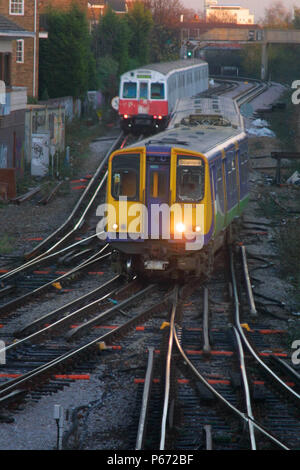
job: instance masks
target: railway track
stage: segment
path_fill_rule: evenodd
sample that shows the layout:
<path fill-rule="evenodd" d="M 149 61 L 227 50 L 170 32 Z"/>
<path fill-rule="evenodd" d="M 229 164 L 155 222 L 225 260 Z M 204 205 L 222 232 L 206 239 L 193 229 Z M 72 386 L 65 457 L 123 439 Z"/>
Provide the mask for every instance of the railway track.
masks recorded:
<path fill-rule="evenodd" d="M 288 370 L 285 360 L 284 374 L 276 372 L 268 362 L 280 359 L 284 354 L 266 353 L 264 347 L 264 337 L 267 331 L 272 335 L 269 325 L 257 325 L 257 318 L 253 311 L 253 301 L 249 301 L 249 291 L 243 293 L 248 302 L 242 302 L 238 292 L 237 269 L 242 272 L 246 281 L 248 275 L 245 251 L 242 246 L 240 263 L 234 262 L 234 253 L 230 252 L 230 279 L 232 298 L 223 297 L 228 285 L 228 274 L 224 275 L 221 268 L 217 277 L 207 283 L 205 287 L 196 287 L 196 294 L 186 300 L 175 291 L 173 304 L 169 314 L 167 332 L 163 337 L 159 351 L 153 344 L 149 346 L 148 364 L 144 380 L 139 381 L 140 414 L 136 418 L 137 425 L 135 449 L 185 450 L 214 449 L 282 449 L 286 450 L 298 448 L 300 425 L 299 415 L 300 395 L 299 383 L 291 381 L 297 372 Z M 248 324 L 242 324 L 241 308 Z M 251 332 L 248 339 L 244 327 Z M 202 297 L 203 308 L 199 304 Z"/>
<path fill-rule="evenodd" d="M 157 287 L 153 285 L 142 286 L 136 281 L 120 286 L 116 289 L 116 282 L 120 281 L 120 276 L 117 276 L 96 291 L 93 296 L 97 295 L 97 299 L 50 324 L 11 344 L 6 347 L 6 364 L 1 370 L 2 383 L 0 383 L 0 406 L 6 406 L 10 403 L 22 400 L 29 390 L 39 387 L 50 378 L 63 369 L 77 368 L 81 361 L 87 362 L 90 355 L 94 356 L 98 352 L 105 348 L 113 341 L 126 333 L 136 325 L 144 321 L 159 311 L 164 307 L 168 297 L 168 293 L 163 294 L 161 300 L 155 299 L 152 306 L 144 310 L 140 307 L 138 312 L 131 314 L 127 311 L 129 307 L 136 306 L 145 295 L 149 295 Z M 107 333 L 99 335 L 99 330 L 105 329 L 105 323 L 112 318 L 120 316 L 126 320 L 122 319 L 118 327 Z M 89 318 L 87 317 L 97 310 L 97 314 L 92 320 L 84 322 L 69 330 L 70 322 Z M 26 332 L 34 330 L 40 321 L 27 326 Z M 47 320 L 63 313 L 55 311 L 48 315 Z M 69 343 L 77 339 L 77 346 L 72 348 Z M 35 344 L 43 339 L 42 347 L 37 348 Z M 80 339 L 84 334 L 88 339 Z M 50 341 L 55 332 L 54 341 Z M 29 370 L 24 372 L 24 367 Z M 61 331 L 65 332 L 63 337 Z M 81 302 L 87 298 L 79 300 Z"/>
<path fill-rule="evenodd" d="M 261 414 L 259 401 L 252 406 L 254 388 L 262 403 L 281 403 L 273 389 L 257 393 L 257 387 L 266 388 L 259 371 L 251 371 L 250 388 L 245 364 L 250 353 L 254 363 L 259 363 L 260 367 L 291 400 L 287 419 L 292 419 L 299 396 L 294 386 L 286 385 L 288 373 L 285 367 L 281 378 L 271 369 L 260 364 L 259 355 L 252 353 L 238 315 L 237 286 L 232 279 L 232 289 L 235 300 L 235 318 L 232 311 L 230 336 L 233 346 L 228 346 L 229 355 L 222 356 L 222 347 L 227 340 L 228 313 L 215 319 L 216 325 L 212 325 L 208 307 L 210 299 L 210 284 L 203 294 L 203 325 L 199 326 L 199 321 L 185 315 L 186 292 L 177 286 L 171 292 L 169 287 L 150 307 L 130 316 L 128 307 L 158 288 L 150 284 L 129 297 L 125 295 L 137 285 L 138 281 L 127 284 L 118 276 L 114 276 L 109 282 L 69 303 L 48 313 L 15 333 L 19 340 L 7 346 L 8 365 L 2 371 L 0 387 L 0 407 L 15 406 L 29 396 L 36 399 L 46 393 L 55 391 L 65 386 L 71 378 L 61 379 L 59 373 L 92 370 L 98 360 L 96 356 L 134 328 L 153 316 L 170 311 L 170 318 L 160 348 L 159 360 L 155 359 L 157 345 L 149 347 L 149 366 L 147 370 L 142 407 L 135 444 L 136 448 L 147 448 L 183 448 L 188 449 L 209 448 L 257 448 L 256 438 L 257 430 L 264 436 L 263 445 L 284 449 L 291 448 L 289 432 L 286 440 L 272 427 L 273 419 L 266 417 L 266 431 L 256 419 L 257 408 Z M 83 195 L 65 224 L 27 255 L 28 262 L 0 277 L 4 291 L 10 288 L 12 280 L 42 266 L 50 260 L 66 256 L 75 248 L 95 238 L 95 234 L 87 236 L 85 240 L 65 246 L 79 231 L 92 206 L 90 202 L 83 208 L 84 202 L 89 196 Z M 109 247 L 104 246 L 62 276 L 50 279 L 25 294 L 0 305 L 1 318 L 41 293 L 53 288 L 54 283 L 63 283 L 73 278 L 76 273 L 83 273 L 95 263 L 103 262 L 110 257 Z M 88 188 L 96 188 L 92 198 L 95 202 L 106 182 L 105 160 Z M 253 81 L 253 87 L 238 98 L 239 105 L 263 92 L 266 85 Z M 99 326 L 115 315 L 117 319 L 117 326 L 111 331 L 99 335 Z M 236 369 L 244 371 L 238 380 L 234 374 L 223 377 L 224 364 L 229 357 L 230 362 L 225 364 L 225 371 L 233 370 L 233 357 Z M 255 305 L 245 275 L 251 314 L 255 314 Z M 236 85 L 225 83 L 221 94 Z M 79 214 L 76 223 L 70 228 L 71 219 Z M 204 368 L 204 374 L 200 374 L 198 368 L 199 361 Z M 77 342 L 77 347 L 70 347 L 71 340 Z M 215 346 L 211 344 L 212 335 L 216 337 Z M 195 333 L 200 346 L 195 348 Z M 158 433 L 155 423 L 158 419 L 160 425 Z M 227 279 L 218 282 L 225 287 Z M 178 371 L 177 362 L 184 363 Z M 200 394 L 201 407 L 196 403 Z M 299 431 L 297 421 L 292 425 Z M 167 364 L 166 369 L 162 365 L 164 358 Z M 217 414 L 212 408 L 212 404 L 217 407 Z M 211 363 L 212 358 L 217 358 L 217 362 Z M 271 355 L 273 361 L 280 358 Z M 190 415 L 192 425 L 187 421 Z M 242 434 L 242 442 L 237 438 Z M 234 260 L 231 264 L 234 272 Z M 202 401 L 206 407 L 202 410 Z M 111 148 L 104 160 L 108 158 Z"/>

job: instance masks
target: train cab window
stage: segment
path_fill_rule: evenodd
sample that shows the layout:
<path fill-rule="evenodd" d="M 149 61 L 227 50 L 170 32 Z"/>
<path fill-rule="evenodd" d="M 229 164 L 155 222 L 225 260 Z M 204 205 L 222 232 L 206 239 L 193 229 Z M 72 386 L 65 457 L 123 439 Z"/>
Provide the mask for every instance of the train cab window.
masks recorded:
<path fill-rule="evenodd" d="M 151 86 L 151 99 L 164 99 L 164 84 L 162 83 L 152 83 Z"/>
<path fill-rule="evenodd" d="M 203 160 L 199 158 L 195 157 L 184 157 L 178 156 L 177 175 L 177 201 L 182 202 L 197 202 L 203 199 L 204 195 L 205 173 L 205 169 Z"/>
<path fill-rule="evenodd" d="M 121 154 L 115 156 L 112 161 L 112 171 L 111 190 L 112 196 L 116 199 L 122 196 L 126 196 L 130 200 L 134 201 L 139 199 L 139 181 L 140 159 L 140 154 L 127 154 L 125 155 Z"/>
<path fill-rule="evenodd" d="M 136 98 L 137 96 L 137 84 L 134 82 L 124 82 L 123 87 L 123 98 Z"/>
<path fill-rule="evenodd" d="M 139 98 L 142 99 L 148 99 L 148 83 L 146 82 L 140 82 L 139 94 Z"/>

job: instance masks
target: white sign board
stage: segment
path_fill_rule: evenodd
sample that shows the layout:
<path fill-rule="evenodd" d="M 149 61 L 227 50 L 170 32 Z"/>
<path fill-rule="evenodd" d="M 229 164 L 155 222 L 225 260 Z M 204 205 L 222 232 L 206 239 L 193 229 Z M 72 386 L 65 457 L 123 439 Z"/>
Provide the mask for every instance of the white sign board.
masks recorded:
<path fill-rule="evenodd" d="M 111 102 L 111 105 L 114 110 L 118 111 L 119 107 L 119 97 L 117 96 L 113 98 Z"/>
<path fill-rule="evenodd" d="M 49 133 L 42 133 L 38 134 L 32 134 L 32 141 L 31 164 L 31 176 L 44 176 L 48 173 L 49 161 L 49 155 L 50 137 Z"/>

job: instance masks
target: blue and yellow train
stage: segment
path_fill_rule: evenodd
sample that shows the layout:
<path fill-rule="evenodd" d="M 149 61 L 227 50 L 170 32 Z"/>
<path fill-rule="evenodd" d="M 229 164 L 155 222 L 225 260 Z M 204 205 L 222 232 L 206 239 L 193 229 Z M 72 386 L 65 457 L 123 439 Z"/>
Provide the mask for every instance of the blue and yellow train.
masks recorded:
<path fill-rule="evenodd" d="M 179 100 L 167 130 L 134 145 L 112 153 L 109 159 L 107 194 L 106 238 L 114 249 L 114 258 L 120 270 L 139 273 L 163 273 L 166 277 L 177 278 L 186 272 L 198 276 L 208 273 L 212 267 L 215 252 L 223 245 L 233 220 L 241 215 L 249 199 L 248 178 L 248 146 L 243 120 L 235 101 L 222 97 L 216 98 L 192 98 Z"/>

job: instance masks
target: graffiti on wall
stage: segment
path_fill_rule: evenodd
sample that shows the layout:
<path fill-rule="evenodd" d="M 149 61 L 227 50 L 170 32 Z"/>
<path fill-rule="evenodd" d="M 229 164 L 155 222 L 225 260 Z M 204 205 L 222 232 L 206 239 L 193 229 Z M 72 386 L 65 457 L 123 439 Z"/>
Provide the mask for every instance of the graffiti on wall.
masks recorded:
<path fill-rule="evenodd" d="M 44 176 L 47 174 L 49 165 L 49 147 L 50 141 L 48 132 L 41 134 L 32 134 L 32 145 L 31 168 L 31 174 L 34 176 Z"/>
<path fill-rule="evenodd" d="M 65 145 L 65 109 L 61 107 L 54 107 L 40 106 L 42 107 L 30 109 L 26 111 L 25 128 L 25 136 L 26 146 L 25 144 L 26 161 L 30 163 L 32 156 L 32 151 L 33 135 L 36 134 L 47 133 L 49 137 L 49 142 L 48 146 L 52 156 L 56 152 L 64 151 Z"/>

